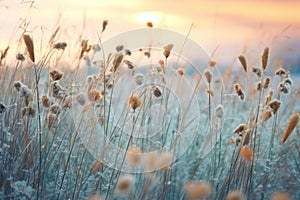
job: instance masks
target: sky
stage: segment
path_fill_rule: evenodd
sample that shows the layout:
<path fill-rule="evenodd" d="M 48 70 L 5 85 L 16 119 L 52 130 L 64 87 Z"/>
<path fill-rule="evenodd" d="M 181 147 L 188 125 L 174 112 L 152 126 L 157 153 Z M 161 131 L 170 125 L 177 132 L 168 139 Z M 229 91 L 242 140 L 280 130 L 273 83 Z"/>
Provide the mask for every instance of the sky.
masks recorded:
<path fill-rule="evenodd" d="M 17 29 L 22 19 L 27 19 L 28 29 L 37 39 L 41 34 L 50 35 L 59 23 L 62 26 L 66 37 L 73 37 L 75 33 L 82 34 L 92 40 L 96 40 L 96 30 L 100 29 L 102 20 L 106 19 L 110 22 L 103 37 L 107 39 L 117 34 L 134 29 L 143 28 L 148 21 L 152 22 L 154 27 L 165 28 L 184 34 L 192 27 L 189 37 L 199 44 L 218 61 L 229 64 L 234 61 L 239 54 L 243 53 L 253 59 L 259 57 L 264 47 L 269 45 L 273 56 L 281 63 L 286 63 L 290 65 L 295 65 L 300 62 L 300 17 L 298 13 L 300 8 L 300 0 L 247 0 L 243 1 L 233 0 L 214 0 L 210 1 L 194 0 L 50 0 L 31 1 L 27 0 L 0 0 L 0 49 L 4 48 L 8 43 L 17 40 L 13 37 L 21 33 L 20 29 Z"/>

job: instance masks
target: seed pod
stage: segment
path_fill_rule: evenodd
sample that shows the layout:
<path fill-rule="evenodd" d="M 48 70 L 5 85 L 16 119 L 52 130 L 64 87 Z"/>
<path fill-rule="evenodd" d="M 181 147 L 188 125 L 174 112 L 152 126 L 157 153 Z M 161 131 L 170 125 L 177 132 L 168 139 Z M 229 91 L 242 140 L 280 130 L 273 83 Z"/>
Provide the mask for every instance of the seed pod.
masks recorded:
<path fill-rule="evenodd" d="M 60 110 L 61 110 L 59 105 L 57 104 L 53 104 L 52 106 L 51 104 L 49 111 L 51 113 L 55 113 L 53 114 L 59 115 L 60 114 Z"/>
<path fill-rule="evenodd" d="M 235 130 L 232 132 L 237 134 L 245 131 L 247 126 L 246 124 L 239 124 Z"/>
<path fill-rule="evenodd" d="M 300 120 L 300 115 L 297 113 L 293 115 L 288 124 L 285 130 L 284 135 L 282 140 L 282 144 L 285 143 L 285 142 L 291 134 L 298 124 Z"/>
<path fill-rule="evenodd" d="M 207 83 L 210 84 L 212 80 L 212 74 L 210 70 L 206 69 L 204 72 L 204 76 L 206 80 Z"/>
<path fill-rule="evenodd" d="M 245 72 L 247 72 L 247 63 L 246 59 L 244 55 L 240 55 L 238 58 Z"/>
<path fill-rule="evenodd" d="M 152 91 L 153 89 L 153 95 L 158 98 L 161 97 L 162 93 L 160 89 L 161 88 L 156 87 L 158 86 L 153 86 Z"/>
<path fill-rule="evenodd" d="M 273 114 L 277 114 L 276 113 L 280 107 L 281 103 L 282 102 L 276 99 L 275 99 L 273 100 L 269 103 L 269 106 L 272 110 Z"/>
<path fill-rule="evenodd" d="M 183 76 L 185 74 L 185 70 L 183 68 L 179 68 L 178 67 L 177 72 L 180 76 Z"/>
<path fill-rule="evenodd" d="M 51 102 L 49 98 L 45 93 L 41 98 L 41 104 L 46 108 L 50 107 L 51 103 Z"/>
<path fill-rule="evenodd" d="M 173 44 L 168 44 L 168 45 L 164 47 L 164 51 L 163 54 L 167 60 L 167 58 L 168 58 L 173 47 Z"/>
<path fill-rule="evenodd" d="M 49 74 L 51 79 L 54 81 L 57 81 L 62 79 L 64 75 L 64 73 L 56 69 L 51 69 L 53 70 L 50 70 Z"/>
<path fill-rule="evenodd" d="M 141 101 L 139 96 L 136 94 L 132 94 L 130 97 L 128 102 L 130 106 L 133 110 L 135 110 L 142 105 L 142 101 Z"/>
<path fill-rule="evenodd" d="M 50 112 L 47 114 L 46 121 L 48 125 L 48 129 L 54 128 L 57 127 L 58 123 L 58 116 L 54 113 Z"/>
<path fill-rule="evenodd" d="M 264 83 L 264 89 L 267 89 L 269 87 L 270 81 L 271 80 L 270 77 L 266 77 Z"/>
<path fill-rule="evenodd" d="M 262 69 L 265 70 L 267 66 L 268 62 L 269 54 L 269 49 L 270 48 L 266 47 L 263 52 L 262 57 Z"/>
<path fill-rule="evenodd" d="M 281 67 L 275 71 L 275 75 L 280 76 L 285 76 L 287 74 L 285 70 Z"/>

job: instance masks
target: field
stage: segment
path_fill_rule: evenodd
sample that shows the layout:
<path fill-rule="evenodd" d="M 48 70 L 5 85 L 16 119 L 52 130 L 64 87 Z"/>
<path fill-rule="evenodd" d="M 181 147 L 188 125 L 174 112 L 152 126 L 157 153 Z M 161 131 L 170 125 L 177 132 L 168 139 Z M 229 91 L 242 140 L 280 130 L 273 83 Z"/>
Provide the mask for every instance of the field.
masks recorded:
<path fill-rule="evenodd" d="M 296 199 L 300 198 L 299 122 L 300 118 L 299 87 L 293 80 L 294 75 L 284 66 L 270 66 L 272 49 L 267 47 L 260 49 L 256 60 L 248 59 L 246 54 L 236 55 L 235 59 L 240 65 L 240 70 L 233 70 L 231 66 L 219 69 L 218 63 L 195 43 L 186 36 L 167 30 L 156 28 L 149 22 L 145 28 L 118 35 L 107 41 L 102 41 L 102 36 L 109 27 L 108 22 L 104 21 L 97 32 L 98 40 L 93 43 L 86 38 L 78 37 L 69 41 L 60 41 L 60 28 L 55 29 L 47 42 L 34 40 L 31 34 L 25 31 L 19 38 L 14 52 L 8 47 L 1 50 L 0 83 L 0 123 L 0 199 L 218 199 L 234 200 L 239 199 Z"/>

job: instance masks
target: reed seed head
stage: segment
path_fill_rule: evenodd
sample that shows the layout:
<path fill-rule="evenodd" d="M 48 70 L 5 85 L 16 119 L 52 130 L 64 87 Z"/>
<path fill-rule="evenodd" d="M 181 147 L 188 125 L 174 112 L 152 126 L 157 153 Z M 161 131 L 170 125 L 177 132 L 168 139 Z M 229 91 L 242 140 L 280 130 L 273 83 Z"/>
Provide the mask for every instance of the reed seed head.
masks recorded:
<path fill-rule="evenodd" d="M 58 118 L 57 114 L 50 112 L 47 114 L 46 121 L 48 125 L 48 129 L 54 128 L 57 127 L 58 123 Z"/>
<path fill-rule="evenodd" d="M 185 74 L 185 70 L 182 68 L 178 68 L 176 72 L 181 76 L 183 76 Z"/>
<path fill-rule="evenodd" d="M 13 84 L 15 89 L 19 92 L 23 84 L 21 83 L 23 82 L 17 81 L 16 80 Z"/>
<path fill-rule="evenodd" d="M 118 194 L 125 194 L 123 193 L 127 194 L 131 192 L 132 192 L 134 186 L 135 180 L 133 176 L 131 175 L 121 175 L 119 178 L 118 182 L 117 183 L 115 193 Z"/>
<path fill-rule="evenodd" d="M 29 54 L 29 58 L 30 58 L 32 62 L 36 62 L 35 61 L 34 46 L 32 38 L 28 35 L 24 34 L 23 37 L 23 39 L 25 43 L 27 50 Z"/>
<path fill-rule="evenodd" d="M 212 73 L 209 69 L 205 69 L 204 74 L 205 79 L 208 84 L 210 84 L 212 81 L 212 76 L 213 78 Z"/>
<path fill-rule="evenodd" d="M 246 130 L 247 126 L 246 124 L 239 124 L 235 130 L 233 132 L 237 134 L 244 132 Z"/>
<path fill-rule="evenodd" d="M 267 89 L 269 87 L 270 81 L 271 80 L 270 77 L 266 77 L 264 83 L 264 89 Z"/>
<path fill-rule="evenodd" d="M 108 24 L 108 20 L 103 20 L 102 25 L 102 31 L 100 32 L 104 32 L 105 31 Z"/>
<path fill-rule="evenodd" d="M 101 99 L 101 95 L 99 90 L 95 89 L 94 89 L 90 91 L 89 92 L 88 90 L 87 97 L 90 102 L 94 102 L 99 100 Z"/>
<path fill-rule="evenodd" d="M 263 52 L 262 57 L 262 69 L 265 70 L 267 66 L 268 62 L 269 54 L 269 49 L 270 48 L 266 47 Z"/>
<path fill-rule="evenodd" d="M 135 110 L 141 106 L 142 105 L 142 101 L 141 101 L 139 96 L 136 94 L 132 94 L 130 97 L 128 102 L 130 106 L 133 110 Z"/>
<path fill-rule="evenodd" d="M 243 194 L 241 192 L 237 191 L 230 191 L 226 197 L 226 199 L 224 200 L 245 200 L 245 198 Z"/>
<path fill-rule="evenodd" d="M 281 67 L 279 68 L 275 71 L 275 75 L 280 76 L 284 76 L 288 73 Z"/>
<path fill-rule="evenodd" d="M 208 63 L 209 67 L 215 67 L 217 63 L 215 60 L 211 59 Z"/>
<path fill-rule="evenodd" d="M 246 59 L 244 55 L 240 55 L 238 58 L 242 66 L 244 71 L 247 72 L 247 63 Z"/>
<path fill-rule="evenodd" d="M 292 200 L 292 198 L 289 193 L 285 192 L 278 192 L 274 193 L 271 197 L 271 200 Z"/>
<path fill-rule="evenodd" d="M 100 171 L 101 167 L 101 162 L 97 160 L 92 164 L 92 165 L 90 169 L 90 172 L 95 172 L 96 170 L 96 172 Z"/>
<path fill-rule="evenodd" d="M 167 60 L 167 58 L 168 58 L 174 45 L 172 44 L 168 44 L 168 45 L 164 47 L 164 51 L 163 54 Z"/>
<path fill-rule="evenodd" d="M 142 152 L 140 148 L 135 146 L 131 146 L 128 150 L 126 156 L 127 159 L 129 164 L 132 166 L 136 166 L 139 165 L 140 162 L 142 157 L 141 156 Z"/>
<path fill-rule="evenodd" d="M 61 110 L 60 106 L 58 104 L 54 104 L 50 106 L 49 111 L 49 112 L 54 114 L 59 115 Z"/>
<path fill-rule="evenodd" d="M 293 131 L 297 126 L 300 120 L 300 115 L 297 113 L 293 115 L 290 120 L 284 132 L 284 135 L 282 139 L 282 144 L 286 142 L 286 141 L 290 136 Z"/>
<path fill-rule="evenodd" d="M 243 146 L 240 151 L 239 154 L 241 158 L 248 161 L 252 161 L 254 153 L 252 149 L 248 146 Z"/>
<path fill-rule="evenodd" d="M 56 69 L 52 69 L 53 70 L 50 70 L 49 74 L 51 79 L 53 80 L 51 81 L 57 81 L 62 79 L 64 75 L 64 73 Z"/>
<path fill-rule="evenodd" d="M 41 103 L 45 108 L 49 108 L 51 104 L 51 101 L 49 97 L 45 94 L 43 95 L 42 95 L 41 99 Z"/>
<path fill-rule="evenodd" d="M 272 112 L 268 110 L 268 111 L 263 112 L 262 117 L 263 121 L 265 121 L 265 122 L 269 120 L 272 116 L 273 115 Z"/>
<path fill-rule="evenodd" d="M 209 183 L 203 181 L 201 182 L 194 183 L 192 182 L 186 183 L 184 187 L 188 198 L 189 200 L 200 199 L 204 199 L 208 198 L 211 194 L 212 193 L 212 189 Z"/>
<path fill-rule="evenodd" d="M 272 100 L 269 104 L 269 106 L 272 110 L 273 114 L 277 114 L 276 113 L 280 107 L 281 105 L 281 101 L 276 99 Z"/>

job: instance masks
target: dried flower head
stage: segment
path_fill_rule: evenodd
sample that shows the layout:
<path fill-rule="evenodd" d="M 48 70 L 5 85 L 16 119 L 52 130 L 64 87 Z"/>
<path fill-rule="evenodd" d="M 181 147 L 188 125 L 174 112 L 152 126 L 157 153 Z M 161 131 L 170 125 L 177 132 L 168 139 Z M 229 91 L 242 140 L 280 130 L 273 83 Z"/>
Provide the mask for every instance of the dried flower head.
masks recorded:
<path fill-rule="evenodd" d="M 171 167 L 172 161 L 173 156 L 172 155 L 170 152 L 165 151 L 161 152 L 156 159 L 155 164 L 156 169 L 161 170 L 159 171 L 164 171 Z"/>
<path fill-rule="evenodd" d="M 281 84 L 280 82 L 278 87 L 281 93 L 282 92 L 284 94 L 288 94 L 289 92 L 290 86 L 289 85 L 284 83 L 285 82 L 281 82 Z"/>
<path fill-rule="evenodd" d="M 224 200 L 245 200 L 245 198 L 243 194 L 239 191 L 230 191 L 226 197 L 226 199 Z"/>
<path fill-rule="evenodd" d="M 243 137 L 243 146 L 249 144 L 250 141 L 251 129 L 247 129 L 245 132 L 245 135 Z"/>
<path fill-rule="evenodd" d="M 210 84 L 212 81 L 212 76 L 213 78 L 212 73 L 209 69 L 205 69 L 204 72 L 204 76 L 207 83 Z"/>
<path fill-rule="evenodd" d="M 124 47 L 124 45 L 117 45 L 116 48 L 117 53 L 118 52 L 123 51 Z"/>
<path fill-rule="evenodd" d="M 54 49 L 61 50 L 65 50 L 66 46 L 67 48 L 67 43 L 65 42 L 57 42 L 59 43 L 55 43 L 53 46 Z"/>
<path fill-rule="evenodd" d="M 288 73 L 281 67 L 279 68 L 275 71 L 275 75 L 280 76 L 284 76 Z"/>
<path fill-rule="evenodd" d="M 271 197 L 271 200 L 292 200 L 292 198 L 289 193 L 285 192 L 278 192 L 274 193 Z"/>
<path fill-rule="evenodd" d="M 268 105 L 271 100 L 273 96 L 273 90 L 270 90 L 268 94 L 265 99 L 265 104 L 263 105 Z"/>
<path fill-rule="evenodd" d="M 48 129 L 54 128 L 57 127 L 59 122 L 58 121 L 58 116 L 54 113 L 50 112 L 47 114 L 46 121 L 48 125 Z"/>
<path fill-rule="evenodd" d="M 262 114 L 262 118 L 264 122 L 265 120 L 265 122 L 269 120 L 272 116 L 273 115 L 271 111 L 267 110 L 268 111 L 264 111 Z"/>
<path fill-rule="evenodd" d="M 88 100 L 92 102 L 97 101 L 101 99 L 100 91 L 96 89 L 94 89 L 89 91 L 88 90 L 87 96 Z"/>
<path fill-rule="evenodd" d="M 263 52 L 262 57 L 262 69 L 265 70 L 267 66 L 268 62 L 269 54 L 269 49 L 270 48 L 266 47 Z"/>
<path fill-rule="evenodd" d="M 244 92 L 241 88 L 238 83 L 235 83 L 234 86 L 234 88 L 237 94 L 241 101 L 244 101 L 245 100 L 245 96 Z"/>
<path fill-rule="evenodd" d="M 124 60 L 123 62 L 127 65 L 129 69 L 133 69 L 134 67 L 134 66 L 133 62 L 132 62 L 128 60 Z"/>
<path fill-rule="evenodd" d="M 151 22 L 147 22 L 146 25 L 147 27 L 152 28 L 153 27 L 153 23 Z"/>
<path fill-rule="evenodd" d="M 252 72 L 256 74 L 258 78 L 259 76 L 259 79 L 262 75 L 262 72 L 260 68 L 256 67 L 252 67 Z"/>
<path fill-rule="evenodd" d="M 284 132 L 284 135 L 282 139 L 282 144 L 285 143 L 285 142 L 291 134 L 293 131 L 297 126 L 300 120 L 300 115 L 297 113 L 293 115 L 290 120 Z"/>
<path fill-rule="evenodd" d="M 119 54 L 115 55 L 115 57 L 113 61 L 113 72 L 116 72 L 119 68 L 120 64 L 121 64 L 124 57 L 124 55 L 122 54 Z"/>
<path fill-rule="evenodd" d="M 64 75 L 64 73 L 56 69 L 52 69 L 53 70 L 50 70 L 49 74 L 51 79 L 53 80 L 51 81 L 57 81 L 62 79 Z"/>
<path fill-rule="evenodd" d="M 262 83 L 260 81 L 256 83 L 256 89 L 257 91 L 261 91 L 262 89 Z"/>
<path fill-rule="evenodd" d="M 55 113 L 53 114 L 59 115 L 61 110 L 60 106 L 58 104 L 54 104 L 50 106 L 49 111 L 51 113 Z"/>
<path fill-rule="evenodd" d="M 211 59 L 210 59 L 208 63 L 209 67 L 215 67 L 217 63 L 215 60 Z"/>
<path fill-rule="evenodd" d="M 276 113 L 280 107 L 281 105 L 281 101 L 276 99 L 272 100 L 269 104 L 269 106 L 272 110 L 273 114 L 277 114 Z"/>
<path fill-rule="evenodd" d="M 64 94 L 64 90 L 62 86 L 60 85 L 58 81 L 53 81 L 52 83 L 51 81 L 50 87 L 50 91 L 52 96 L 56 98 L 60 98 L 62 94 L 63 95 Z"/>
<path fill-rule="evenodd" d="M 135 111 L 136 109 L 142 105 L 142 101 L 141 101 L 139 96 L 136 94 L 131 94 L 131 95 L 128 102 L 130 107 Z"/>
<path fill-rule="evenodd" d="M 209 183 L 202 181 L 201 182 L 195 183 L 190 182 L 185 184 L 185 188 L 184 186 L 187 196 L 187 197 L 189 200 L 198 199 L 205 199 L 209 197 L 211 195 L 212 189 Z"/>
<path fill-rule="evenodd" d="M 290 86 L 294 85 L 293 84 L 293 83 L 292 79 L 288 78 L 285 78 L 283 81 L 284 84 Z"/>
<path fill-rule="evenodd" d="M 183 76 L 185 74 L 185 70 L 182 68 L 178 68 L 176 72 L 181 76 Z"/>
<path fill-rule="evenodd" d="M 214 96 L 214 94 L 213 90 L 207 89 L 206 92 L 208 95 L 213 96 Z"/>
<path fill-rule="evenodd" d="M 43 96 L 42 94 L 41 100 L 41 104 L 46 108 L 50 107 L 51 103 L 51 101 L 49 97 L 45 94 Z"/>
<path fill-rule="evenodd" d="M 32 91 L 28 88 L 28 86 L 22 84 L 20 88 L 20 96 L 26 98 L 28 98 L 32 95 Z"/>
<path fill-rule="evenodd" d="M 168 45 L 164 47 L 164 51 L 163 54 L 167 60 L 167 58 L 168 58 L 174 45 L 172 44 L 168 44 Z"/>
<path fill-rule="evenodd" d="M 108 20 L 103 20 L 102 25 L 102 31 L 100 32 L 104 32 L 108 24 Z"/>
<path fill-rule="evenodd" d="M 142 157 L 141 156 L 142 152 L 140 148 L 135 146 L 131 146 L 128 150 L 126 154 L 126 159 L 127 157 L 128 162 L 131 166 L 135 166 L 139 165 L 140 162 Z"/>
<path fill-rule="evenodd" d="M 152 88 L 152 92 L 154 96 L 158 98 L 161 97 L 162 93 L 160 88 L 157 86 L 153 86 Z"/>
<path fill-rule="evenodd" d="M 266 77 L 264 83 L 264 89 L 267 89 L 269 87 L 270 81 L 271 80 L 270 77 Z"/>
<path fill-rule="evenodd" d="M 240 55 L 238 58 L 242 66 L 244 71 L 247 72 L 247 63 L 246 59 L 244 55 Z"/>
<path fill-rule="evenodd" d="M 252 161 L 254 153 L 252 149 L 248 146 L 243 146 L 240 151 L 239 153 L 240 157 L 244 159 L 244 160 L 251 161 Z"/>
<path fill-rule="evenodd" d="M 62 108 L 67 109 L 65 108 L 70 108 L 72 105 L 72 98 L 70 97 L 66 97 L 64 100 Z"/>
<path fill-rule="evenodd" d="M 103 200 L 102 196 L 98 194 L 93 194 L 89 196 L 88 199 L 89 200 Z"/>
<path fill-rule="evenodd" d="M 35 61 L 34 46 L 32 38 L 28 35 L 24 34 L 26 35 L 23 35 L 23 39 L 25 43 L 27 50 L 29 54 L 29 58 L 30 58 L 32 62 L 36 62 Z"/>
<path fill-rule="evenodd" d="M 119 178 L 118 183 L 117 181 L 115 193 L 118 194 L 125 194 L 123 193 L 127 194 L 131 192 L 132 192 L 134 185 L 135 180 L 133 176 L 131 175 L 121 175 Z"/>
<path fill-rule="evenodd" d="M 23 82 L 17 81 L 16 80 L 13 84 L 15 89 L 19 92 L 23 84 L 21 83 Z"/>
<path fill-rule="evenodd" d="M 16 59 L 20 61 L 24 61 L 25 59 L 24 55 L 20 53 L 18 53 L 16 57 Z"/>
<path fill-rule="evenodd" d="M 34 117 L 36 112 L 35 108 L 34 108 L 30 105 L 27 106 L 22 109 L 22 116 L 24 117 L 25 116 Z"/>
<path fill-rule="evenodd" d="M 235 130 L 233 132 L 237 134 L 244 132 L 246 130 L 247 126 L 246 124 L 239 124 Z"/>

